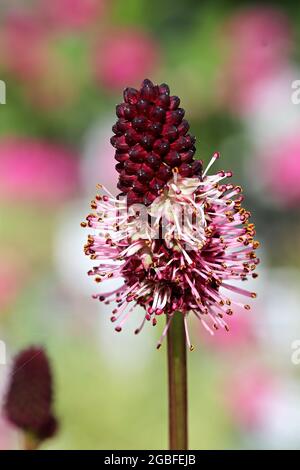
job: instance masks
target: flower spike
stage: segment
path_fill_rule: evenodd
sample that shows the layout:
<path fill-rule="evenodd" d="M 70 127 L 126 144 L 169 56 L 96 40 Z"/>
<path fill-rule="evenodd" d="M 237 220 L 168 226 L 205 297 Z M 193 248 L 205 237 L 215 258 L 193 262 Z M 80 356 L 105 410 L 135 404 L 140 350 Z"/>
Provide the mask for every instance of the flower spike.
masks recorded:
<path fill-rule="evenodd" d="M 48 358 L 43 348 L 37 347 L 29 347 L 18 354 L 15 359 L 12 367 L 10 379 L 4 406 L 4 410 L 8 420 L 21 430 L 26 434 L 31 436 L 38 442 L 51 437 L 56 433 L 58 425 L 52 409 L 53 393 L 52 374 Z"/>
<path fill-rule="evenodd" d="M 125 103 L 116 107 L 119 120 L 113 128 L 116 134 L 111 141 L 116 148 L 117 169 L 120 175 L 118 186 L 122 193 L 116 198 L 102 186 L 92 203 L 92 211 L 82 225 L 92 231 L 83 250 L 97 265 L 87 273 L 98 282 L 104 282 L 109 279 L 123 279 L 122 285 L 106 293 L 92 296 L 101 301 L 114 304 L 112 318 L 117 332 L 121 331 L 137 304 L 146 309 L 140 325 L 135 331 L 137 335 L 148 321 L 154 326 L 162 314 L 167 315 L 167 323 L 157 346 L 159 348 L 168 331 L 175 312 L 180 312 L 184 317 L 184 328 L 188 347 L 193 350 L 188 329 L 187 316 L 193 314 L 210 334 L 220 329 L 230 330 L 227 321 L 234 312 L 235 306 L 244 306 L 245 310 L 250 310 L 250 304 L 239 301 L 238 297 L 255 298 L 256 294 L 237 286 L 237 281 L 245 281 L 250 277 L 257 277 L 255 270 L 259 262 L 255 252 L 259 245 L 255 238 L 255 226 L 249 222 L 251 213 L 242 207 L 242 188 L 224 181 L 232 176 L 232 171 L 219 171 L 215 174 L 209 174 L 212 165 L 221 155 L 216 151 L 206 169 L 202 173 L 202 163 L 193 159 L 195 139 L 187 134 L 188 124 L 184 121 L 178 98 L 170 97 L 167 85 L 155 86 L 148 80 L 144 80 L 140 91 L 128 87 L 124 93 Z M 178 155 L 176 164 L 169 157 L 175 149 Z M 168 177 L 162 178 L 161 168 L 167 168 Z M 153 185 L 158 178 L 160 187 Z"/>
<path fill-rule="evenodd" d="M 116 148 L 115 157 L 117 161 L 116 169 L 119 174 L 118 188 L 127 196 L 129 204 L 138 203 L 150 205 L 165 187 L 168 181 L 172 179 L 174 169 L 178 168 L 179 174 L 186 177 L 193 177 L 201 175 L 202 166 L 200 160 L 194 160 L 195 146 L 195 138 L 188 133 L 189 123 L 184 119 L 185 111 L 179 107 L 180 101 L 177 96 L 170 96 L 170 91 L 167 84 L 155 85 L 149 80 L 145 78 L 140 89 L 128 88 L 124 89 L 124 103 L 118 105 L 116 109 L 118 120 L 112 129 L 115 134 L 111 139 L 112 145 Z"/>

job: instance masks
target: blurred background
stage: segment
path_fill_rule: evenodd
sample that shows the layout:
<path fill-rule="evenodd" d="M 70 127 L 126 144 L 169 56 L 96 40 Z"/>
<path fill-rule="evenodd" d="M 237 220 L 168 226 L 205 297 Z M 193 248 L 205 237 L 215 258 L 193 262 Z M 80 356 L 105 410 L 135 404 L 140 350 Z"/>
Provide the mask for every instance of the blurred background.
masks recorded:
<path fill-rule="evenodd" d="M 137 310 L 123 332 L 117 336 L 109 321 L 110 308 L 91 300 L 91 295 L 99 289 L 86 274 L 91 264 L 82 253 L 87 232 L 79 226 L 89 210 L 89 202 L 94 195 L 96 183 L 101 182 L 116 192 L 117 174 L 114 169 L 113 149 L 109 143 L 115 118 L 115 105 L 121 101 L 124 86 L 138 86 L 145 76 L 157 83 L 168 82 L 172 94 L 179 95 L 197 142 L 198 156 L 206 162 L 217 149 L 222 155 L 219 167 L 233 170 L 235 183 L 243 184 L 247 207 L 251 210 L 262 246 L 259 253 L 262 260 L 253 289 L 259 292 L 250 312 L 243 310 L 231 319 L 231 334 L 218 333 L 212 338 L 195 323 L 191 328 L 195 351 L 189 355 L 190 421 L 191 449 L 300 448 L 300 340 L 300 217 L 300 95 L 292 84 L 300 78 L 300 10 L 297 2 L 260 2 L 217 0 L 211 2 L 163 0 L 2 0 L 0 8 L 0 78 L 6 85 L 6 103 L 0 106 L 0 339 L 6 346 L 7 364 L 0 364 L 0 397 L 4 392 L 12 356 L 21 348 L 33 344 L 45 345 L 52 361 L 56 386 L 56 410 L 61 423 L 59 435 L 42 446 L 49 449 L 156 449 L 167 448 L 166 344 L 159 352 L 154 348 L 162 325 L 146 329 L 137 337 L 132 334 L 142 312 Z M 0 449 L 16 449 L 20 444 L 15 432 L 0 416 Z"/>

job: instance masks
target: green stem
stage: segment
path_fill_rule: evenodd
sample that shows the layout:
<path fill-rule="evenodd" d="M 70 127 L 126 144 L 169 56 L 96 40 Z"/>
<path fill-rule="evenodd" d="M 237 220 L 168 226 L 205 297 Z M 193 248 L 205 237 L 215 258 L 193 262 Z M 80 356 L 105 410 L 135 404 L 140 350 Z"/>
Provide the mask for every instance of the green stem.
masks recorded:
<path fill-rule="evenodd" d="M 29 432 L 25 432 L 23 436 L 24 438 L 24 450 L 37 450 L 39 447 L 41 443 L 41 440 L 36 437 L 31 433 Z"/>
<path fill-rule="evenodd" d="M 186 344 L 184 322 L 184 315 L 176 311 L 169 327 L 167 336 L 168 350 L 169 402 L 169 450 L 188 450 L 187 402 L 187 375 L 186 352 Z"/>

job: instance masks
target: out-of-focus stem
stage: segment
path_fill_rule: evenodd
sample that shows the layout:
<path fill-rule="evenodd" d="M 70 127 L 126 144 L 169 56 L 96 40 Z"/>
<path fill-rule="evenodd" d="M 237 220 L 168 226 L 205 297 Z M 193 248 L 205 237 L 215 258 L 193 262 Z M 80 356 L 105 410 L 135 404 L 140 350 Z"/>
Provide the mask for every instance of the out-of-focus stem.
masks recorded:
<path fill-rule="evenodd" d="M 41 441 L 29 432 L 26 432 L 25 431 L 23 440 L 24 450 L 37 450 L 39 447 L 41 443 Z"/>

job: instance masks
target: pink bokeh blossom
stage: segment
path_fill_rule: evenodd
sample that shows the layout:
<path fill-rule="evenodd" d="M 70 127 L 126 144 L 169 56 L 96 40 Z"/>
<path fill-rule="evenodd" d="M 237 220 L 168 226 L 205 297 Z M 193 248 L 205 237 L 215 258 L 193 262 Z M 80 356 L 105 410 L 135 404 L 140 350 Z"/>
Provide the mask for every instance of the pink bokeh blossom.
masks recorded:
<path fill-rule="evenodd" d="M 0 142 L 0 198 L 5 199 L 27 202 L 36 202 L 50 204 L 59 203 L 72 195 L 76 189 L 78 178 L 76 157 L 73 153 L 61 146 L 46 142 L 27 139 L 5 139 Z"/>
<path fill-rule="evenodd" d="M 159 56 L 158 47 L 154 39 L 144 32 L 139 30 L 121 30 L 108 32 L 105 39 L 101 40 L 96 46 L 93 53 L 93 59 L 96 79 L 110 89 L 117 90 L 124 87 L 129 84 L 136 85 L 146 76 L 152 74 L 158 64 Z"/>
<path fill-rule="evenodd" d="M 256 341 L 254 328 L 251 311 L 250 312 L 241 307 L 235 307 L 235 314 L 230 319 L 229 325 L 230 331 L 228 332 L 222 329 L 214 332 L 214 336 L 208 335 L 207 332 L 203 332 L 203 328 L 199 328 L 199 334 L 201 337 L 201 341 L 209 348 L 221 352 L 230 352 L 238 350 L 246 346 L 253 346 Z"/>
<path fill-rule="evenodd" d="M 3 450 L 14 450 L 16 446 L 17 439 L 16 438 L 16 434 L 15 430 L 11 424 L 0 414 L 0 451 Z"/>
<path fill-rule="evenodd" d="M 275 381 L 268 370 L 253 364 L 247 366 L 243 366 L 243 370 L 239 371 L 227 380 L 225 399 L 225 404 L 229 413 L 232 417 L 233 421 L 239 426 L 248 430 L 256 429 L 263 425 L 266 405 L 270 397 L 273 396 L 277 389 Z"/>
<path fill-rule="evenodd" d="M 0 62 L 9 72 L 24 80 L 38 78 L 45 68 L 45 62 L 46 58 L 44 52 L 45 41 L 47 33 L 38 15 L 34 15 L 26 11 L 20 10 L 13 10 L 5 18 L 1 27 L 0 36 Z"/>
<path fill-rule="evenodd" d="M 220 82 L 221 93 L 227 105 L 238 113 L 244 113 L 251 104 L 252 98 L 258 85 L 263 81 L 273 76 L 286 66 L 291 48 L 291 28 L 287 18 L 283 12 L 269 7 L 255 7 L 242 10 L 229 19 L 222 34 L 222 40 L 224 44 L 224 32 L 227 39 L 227 58 L 223 64 Z"/>
<path fill-rule="evenodd" d="M 89 27 L 103 12 L 105 6 L 106 0 L 42 0 L 42 9 L 45 15 L 50 21 L 53 27 L 60 27 L 68 29 L 73 29 L 80 30 Z"/>
<path fill-rule="evenodd" d="M 274 142 L 274 146 L 270 146 L 260 155 L 261 175 L 263 186 L 267 188 L 272 197 L 283 206 L 299 206 L 300 198 L 300 128 L 298 132 L 285 137 L 279 142 Z"/>

